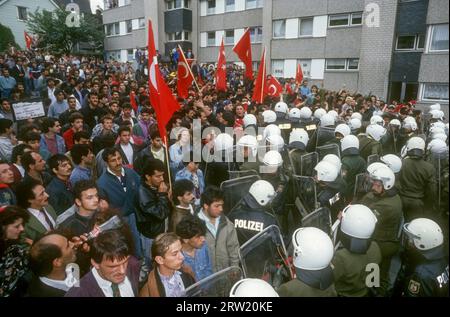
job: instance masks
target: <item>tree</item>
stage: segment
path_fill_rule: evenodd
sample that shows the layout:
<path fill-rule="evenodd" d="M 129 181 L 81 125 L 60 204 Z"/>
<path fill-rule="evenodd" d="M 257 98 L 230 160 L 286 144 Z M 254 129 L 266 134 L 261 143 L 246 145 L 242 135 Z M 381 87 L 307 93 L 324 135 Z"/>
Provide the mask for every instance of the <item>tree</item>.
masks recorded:
<path fill-rule="evenodd" d="M 52 12 L 46 11 L 38 11 L 30 14 L 27 24 L 28 29 L 37 36 L 37 47 L 51 51 L 57 54 L 69 54 L 73 52 L 78 43 L 88 43 L 97 50 L 101 50 L 103 43 L 104 35 L 102 23 L 93 15 L 89 14 L 85 14 L 81 17 L 79 26 L 71 26 L 66 23 L 67 16 L 71 13 L 60 9 L 58 9 Z"/>
<path fill-rule="evenodd" d="M 9 47 L 9 45 L 11 45 L 17 48 L 19 48 L 15 41 L 15 38 L 10 28 L 0 24 L 0 52 L 6 51 Z"/>

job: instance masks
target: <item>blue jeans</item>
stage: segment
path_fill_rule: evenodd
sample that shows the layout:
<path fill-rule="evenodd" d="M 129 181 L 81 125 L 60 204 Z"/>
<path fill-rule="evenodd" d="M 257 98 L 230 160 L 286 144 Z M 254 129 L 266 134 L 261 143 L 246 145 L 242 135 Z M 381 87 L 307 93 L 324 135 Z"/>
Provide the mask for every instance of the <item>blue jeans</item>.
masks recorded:
<path fill-rule="evenodd" d="M 138 231 L 136 223 L 136 218 L 134 212 L 133 214 L 126 216 L 123 217 L 124 219 L 127 223 L 130 229 L 133 239 L 135 251 L 135 256 L 139 259 L 141 259 L 143 255 L 142 256 L 142 251 L 140 237 L 139 231 Z"/>
<path fill-rule="evenodd" d="M 145 263 L 149 271 L 152 269 L 152 264 L 151 249 L 154 239 L 151 239 L 144 236 L 145 235 L 140 234 L 140 240 L 142 248 L 143 256 Z"/>

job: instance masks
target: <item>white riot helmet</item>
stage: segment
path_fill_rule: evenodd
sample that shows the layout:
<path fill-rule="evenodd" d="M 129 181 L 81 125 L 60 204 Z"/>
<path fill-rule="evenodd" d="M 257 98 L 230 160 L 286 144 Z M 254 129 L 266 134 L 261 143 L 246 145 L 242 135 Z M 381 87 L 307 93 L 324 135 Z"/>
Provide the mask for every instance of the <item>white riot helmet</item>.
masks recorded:
<path fill-rule="evenodd" d="M 371 164 L 367 167 L 367 171 L 369 174 L 376 170 L 376 169 L 381 168 L 389 168 L 386 164 L 379 162 L 375 162 Z"/>
<path fill-rule="evenodd" d="M 385 163 L 394 173 L 395 174 L 399 173 L 402 167 L 402 162 L 401 158 L 395 155 L 391 154 L 388 154 L 381 157 L 380 158 L 381 162 Z"/>
<path fill-rule="evenodd" d="M 375 229 L 377 219 L 373 212 L 368 207 L 358 204 L 350 205 L 345 208 L 342 213 L 341 223 L 340 227 L 341 231 L 351 237 L 362 239 L 370 239 Z"/>
<path fill-rule="evenodd" d="M 289 108 L 287 104 L 281 101 L 277 103 L 274 108 L 275 112 L 280 112 L 286 114 L 289 112 Z"/>
<path fill-rule="evenodd" d="M 291 108 L 293 109 L 290 109 L 289 113 L 289 117 L 290 119 L 299 120 L 301 117 L 301 113 L 300 109 L 296 108 Z"/>
<path fill-rule="evenodd" d="M 445 115 L 443 111 L 439 110 L 432 110 L 429 112 L 432 116 L 432 119 L 441 120 L 443 120 L 444 116 Z"/>
<path fill-rule="evenodd" d="M 322 116 L 326 114 L 326 110 L 322 108 L 318 108 L 320 109 L 315 110 L 314 115 L 315 118 L 320 120 Z"/>
<path fill-rule="evenodd" d="M 340 159 L 337 155 L 333 154 L 328 154 L 322 159 L 322 161 L 328 162 L 332 164 L 336 167 L 338 171 L 341 171 L 342 164 Z"/>
<path fill-rule="evenodd" d="M 366 127 L 366 133 L 376 141 L 380 141 L 382 138 L 386 133 L 387 132 L 385 128 L 380 125 L 376 124 L 372 124 Z"/>
<path fill-rule="evenodd" d="M 246 114 L 243 119 L 244 127 L 247 127 L 251 125 L 257 125 L 257 121 L 256 117 L 252 114 Z"/>
<path fill-rule="evenodd" d="M 362 117 L 363 118 L 361 113 L 357 112 L 354 112 L 353 114 L 352 112 L 351 119 L 359 119 L 357 120 L 362 121 Z"/>
<path fill-rule="evenodd" d="M 265 153 L 263 160 L 263 164 L 271 168 L 271 170 L 267 172 L 269 172 L 273 173 L 277 171 L 278 167 L 282 165 L 283 161 L 282 157 L 280 153 L 276 151 L 269 151 Z"/>
<path fill-rule="evenodd" d="M 230 297 L 279 297 L 279 296 L 270 284 L 265 281 L 261 279 L 251 278 L 243 279 L 235 283 L 230 291 Z"/>
<path fill-rule="evenodd" d="M 424 154 L 425 150 L 425 142 L 422 138 L 418 137 L 412 137 L 407 141 L 405 150 L 408 156 L 409 155 L 416 156 L 421 156 Z"/>
<path fill-rule="evenodd" d="M 329 162 L 323 161 L 321 161 L 316 165 L 314 169 L 317 173 L 317 179 L 318 181 L 329 182 L 334 182 L 336 179 L 338 175 L 339 171 L 337 167 L 333 164 Z"/>
<path fill-rule="evenodd" d="M 436 110 L 441 110 L 441 105 L 439 103 L 435 103 L 437 104 L 430 105 L 429 109 L 431 110 L 429 111 Z"/>
<path fill-rule="evenodd" d="M 448 152 L 448 147 L 445 141 L 439 139 L 435 139 L 431 141 L 430 142 L 427 147 L 427 150 L 433 154 L 442 154 Z"/>
<path fill-rule="evenodd" d="M 383 111 L 381 110 L 377 110 L 373 112 L 373 116 L 380 116 L 380 118 L 383 114 Z"/>
<path fill-rule="evenodd" d="M 433 141 L 434 139 L 438 139 L 441 140 L 445 142 L 447 139 L 447 135 L 444 133 L 437 133 L 439 134 L 435 134 L 433 137 Z"/>
<path fill-rule="evenodd" d="M 284 148 L 285 142 L 284 144 L 284 139 L 279 135 L 272 135 L 268 137 L 267 136 L 266 140 L 269 144 L 269 148 L 272 150 L 275 150 L 280 151 Z"/>
<path fill-rule="evenodd" d="M 350 118 L 349 124 L 348 124 L 351 129 L 352 130 L 356 130 L 361 128 L 362 124 L 361 120 L 357 118 L 352 118 L 351 120 Z"/>
<path fill-rule="evenodd" d="M 405 118 L 403 122 L 403 127 L 406 129 L 410 129 L 412 131 L 416 131 L 418 128 L 416 120 L 412 117 L 409 116 Z"/>
<path fill-rule="evenodd" d="M 330 114 L 324 114 L 320 119 L 320 125 L 321 127 L 332 126 L 335 124 L 335 118 Z"/>
<path fill-rule="evenodd" d="M 271 202 L 271 201 L 275 196 L 275 191 L 272 185 L 268 182 L 264 180 L 259 180 L 252 184 L 249 190 L 249 194 L 254 198 L 259 205 L 264 207 L 265 206 Z"/>
<path fill-rule="evenodd" d="M 346 124 L 339 124 L 335 129 L 335 134 L 338 133 L 342 135 L 344 137 L 351 134 L 351 130 L 349 126 Z"/>
<path fill-rule="evenodd" d="M 274 111 L 270 110 L 265 110 L 262 114 L 264 122 L 268 124 L 276 122 L 277 118 L 276 113 Z"/>
<path fill-rule="evenodd" d="M 356 136 L 352 135 L 348 135 L 341 139 L 341 150 L 344 151 L 351 148 L 354 148 L 359 150 L 359 140 Z"/>
<path fill-rule="evenodd" d="M 395 184 L 395 176 L 393 171 L 388 167 L 384 168 L 378 168 L 369 174 L 370 178 L 373 180 L 381 181 L 385 190 L 388 190 L 393 188 Z"/>
<path fill-rule="evenodd" d="M 389 123 L 389 125 L 394 126 L 400 127 L 401 126 L 401 122 L 397 119 L 392 119 Z"/>
<path fill-rule="evenodd" d="M 444 122 L 438 121 L 436 122 L 434 122 L 430 124 L 430 132 L 431 130 L 431 129 L 438 128 L 445 130 L 446 130 L 446 124 L 442 123 Z"/>
<path fill-rule="evenodd" d="M 425 218 L 418 218 L 408 223 L 404 224 L 403 231 L 406 235 L 412 242 L 418 250 L 425 251 L 433 249 L 443 244 L 443 234 L 441 229 L 437 223 L 429 219 Z"/>
<path fill-rule="evenodd" d="M 310 119 L 312 115 L 312 110 L 308 107 L 305 106 L 300 109 L 300 118 L 303 119 Z"/>
<path fill-rule="evenodd" d="M 256 156 L 257 152 L 258 142 L 255 136 L 250 135 L 246 135 L 242 137 L 241 137 L 237 143 L 237 146 L 243 149 L 243 148 L 247 147 L 250 148 L 253 156 Z"/>
<path fill-rule="evenodd" d="M 297 142 L 301 143 L 303 146 L 303 148 L 305 148 L 309 141 L 309 136 L 307 132 L 303 129 L 293 129 L 290 134 L 289 140 L 289 144 L 292 145 Z"/>
<path fill-rule="evenodd" d="M 334 254 L 334 249 L 333 244 L 329 236 L 320 229 L 312 227 L 304 227 L 296 230 L 293 234 L 292 240 L 293 246 L 293 263 L 296 268 L 307 270 L 316 271 L 324 269 L 329 266 Z"/>
<path fill-rule="evenodd" d="M 233 137 L 225 133 L 220 133 L 215 139 L 214 146 L 214 150 L 217 151 L 231 151 L 233 148 Z"/>
<path fill-rule="evenodd" d="M 384 121 L 382 117 L 378 115 L 373 115 L 370 120 L 370 124 L 372 125 L 374 124 L 383 125 Z"/>
<path fill-rule="evenodd" d="M 445 129 L 441 128 L 443 127 L 437 126 L 431 126 L 429 130 L 429 132 L 431 136 L 432 139 L 434 139 L 434 136 L 437 134 L 445 134 Z"/>
<path fill-rule="evenodd" d="M 281 137 L 281 132 L 280 128 L 276 125 L 275 124 L 271 124 L 269 125 L 264 128 L 263 136 L 265 140 L 266 139 L 271 136 L 274 135 L 280 135 Z"/>
<path fill-rule="evenodd" d="M 332 115 L 335 119 L 336 121 L 339 117 L 339 115 L 335 110 L 331 110 L 327 112 L 329 113 L 328 114 Z"/>

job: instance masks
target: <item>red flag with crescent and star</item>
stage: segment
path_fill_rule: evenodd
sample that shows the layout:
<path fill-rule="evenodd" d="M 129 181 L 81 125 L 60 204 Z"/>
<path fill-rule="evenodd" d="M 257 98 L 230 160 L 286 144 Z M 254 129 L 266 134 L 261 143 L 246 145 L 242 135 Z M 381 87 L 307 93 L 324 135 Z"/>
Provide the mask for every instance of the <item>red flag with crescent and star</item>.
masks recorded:
<path fill-rule="evenodd" d="M 226 83 L 226 66 L 225 51 L 223 37 L 222 40 L 219 52 L 217 68 L 216 73 L 216 89 L 219 91 L 225 91 L 227 90 Z"/>
<path fill-rule="evenodd" d="M 283 88 L 282 86 L 276 78 L 277 77 L 271 76 L 269 80 L 268 81 L 268 95 L 274 97 L 278 97 L 281 95 Z"/>
<path fill-rule="evenodd" d="M 268 88 L 266 78 L 266 70 L 265 59 L 266 53 L 264 48 L 260 64 L 257 78 L 255 81 L 254 89 L 253 93 L 252 100 L 260 104 L 262 104 L 264 100 L 268 93 Z"/>
<path fill-rule="evenodd" d="M 28 50 L 32 48 L 31 47 L 33 40 L 31 36 L 25 31 L 24 30 L 24 35 L 25 39 L 26 47 Z"/>
<path fill-rule="evenodd" d="M 237 54 L 239 58 L 245 65 L 246 66 L 245 77 L 251 80 L 253 79 L 252 59 L 251 38 L 250 34 L 250 30 L 251 29 L 247 28 L 240 40 L 239 40 L 233 48 L 233 51 Z"/>
<path fill-rule="evenodd" d="M 297 66 L 296 77 L 296 82 L 297 84 L 301 84 L 303 80 L 303 71 L 299 62 Z"/>
<path fill-rule="evenodd" d="M 172 117 L 173 114 L 180 109 L 180 106 L 172 93 L 171 89 L 168 87 L 161 74 L 157 59 L 152 25 L 151 20 L 149 20 L 148 39 L 148 56 L 150 101 L 155 111 L 156 118 L 161 138 L 167 146 L 166 126 Z"/>
<path fill-rule="evenodd" d="M 180 59 L 178 63 L 177 78 L 177 86 L 178 96 L 185 99 L 189 96 L 188 92 L 189 88 L 194 80 L 193 74 L 190 69 L 190 65 L 186 58 L 182 49 L 179 45 L 178 50 Z"/>

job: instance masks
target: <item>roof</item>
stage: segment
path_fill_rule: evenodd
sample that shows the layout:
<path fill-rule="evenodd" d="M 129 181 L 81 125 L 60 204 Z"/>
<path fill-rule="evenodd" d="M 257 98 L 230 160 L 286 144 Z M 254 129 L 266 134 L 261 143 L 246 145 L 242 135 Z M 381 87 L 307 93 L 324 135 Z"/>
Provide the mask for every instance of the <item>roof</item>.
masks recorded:
<path fill-rule="evenodd" d="M 60 6 L 53 0 L 47 0 L 55 6 L 55 8 L 59 8 Z M 0 6 L 1 6 L 7 2 L 9 1 L 7 0 L 0 0 Z M 90 0 L 86 0 L 88 1 Z"/>

